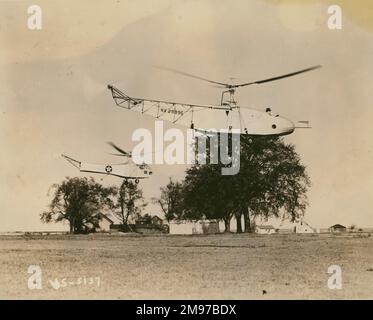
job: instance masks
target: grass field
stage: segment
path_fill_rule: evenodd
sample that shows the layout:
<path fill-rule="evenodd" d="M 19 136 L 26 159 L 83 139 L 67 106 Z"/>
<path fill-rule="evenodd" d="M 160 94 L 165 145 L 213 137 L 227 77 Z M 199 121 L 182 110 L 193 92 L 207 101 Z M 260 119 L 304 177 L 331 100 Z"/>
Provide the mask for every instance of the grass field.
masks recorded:
<path fill-rule="evenodd" d="M 78 299 L 278 299 L 373 299 L 373 237 L 368 234 L 351 234 L 341 235 L 319 234 L 301 235 L 297 234 L 281 235 L 271 235 L 224 234 L 205 236 L 131 236 L 107 235 L 26 237 L 22 236 L 0 236 L 0 299 Z M 327 285 L 328 274 L 326 269 L 331 265 L 339 265 L 342 269 L 342 282 L 343 286 L 341 290 L 330 290 Z M 30 275 L 27 271 L 29 265 L 39 265 L 42 270 L 42 290 L 28 290 L 27 282 Z M 66 278 L 66 285 L 54 290 L 49 281 L 57 278 L 61 284 Z M 90 277 L 100 277 L 100 283 L 89 284 Z"/>

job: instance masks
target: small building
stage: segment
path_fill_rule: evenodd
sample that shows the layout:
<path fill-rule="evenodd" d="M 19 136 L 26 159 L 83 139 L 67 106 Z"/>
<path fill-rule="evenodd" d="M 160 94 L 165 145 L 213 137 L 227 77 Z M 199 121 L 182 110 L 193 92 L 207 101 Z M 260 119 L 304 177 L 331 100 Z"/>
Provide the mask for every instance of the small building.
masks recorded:
<path fill-rule="evenodd" d="M 295 222 L 294 231 L 296 233 L 315 233 L 316 231 L 311 225 L 304 220 L 303 219 L 296 223 Z"/>
<path fill-rule="evenodd" d="M 329 232 L 334 233 L 346 232 L 347 230 L 348 229 L 344 226 L 339 224 L 336 224 L 330 227 L 329 228 Z"/>
<path fill-rule="evenodd" d="M 135 226 L 149 225 L 153 222 L 151 222 L 151 217 L 148 215 L 144 215 L 146 216 L 141 217 L 136 220 L 135 221 Z"/>
<path fill-rule="evenodd" d="M 184 235 L 205 234 L 213 234 L 220 233 L 218 221 L 214 220 L 202 220 L 194 221 L 182 220 L 177 221 L 173 221 L 169 223 L 169 233 L 176 235 Z"/>
<path fill-rule="evenodd" d="M 159 225 L 159 226 L 163 224 L 163 219 L 162 219 L 157 216 L 152 216 L 151 221 L 152 224 L 155 225 Z"/>
<path fill-rule="evenodd" d="M 96 232 L 110 232 L 111 228 L 111 225 L 115 224 L 114 223 L 107 215 L 100 213 L 99 215 L 100 219 L 99 224 L 99 228 L 96 228 Z"/>
<path fill-rule="evenodd" d="M 123 233 L 131 232 L 135 232 L 135 225 L 133 224 L 125 224 L 127 225 L 119 224 L 120 223 L 116 224 L 115 223 L 110 226 L 110 232 L 112 233 L 125 232 Z"/>
<path fill-rule="evenodd" d="M 147 214 L 145 216 L 140 218 L 135 221 L 135 231 L 141 233 L 161 233 L 166 232 L 166 230 L 163 226 L 163 220 L 157 216 L 153 216 L 153 217 Z"/>
<path fill-rule="evenodd" d="M 276 229 L 271 225 L 259 225 L 255 226 L 255 232 L 259 234 L 272 234 L 276 233 Z"/>

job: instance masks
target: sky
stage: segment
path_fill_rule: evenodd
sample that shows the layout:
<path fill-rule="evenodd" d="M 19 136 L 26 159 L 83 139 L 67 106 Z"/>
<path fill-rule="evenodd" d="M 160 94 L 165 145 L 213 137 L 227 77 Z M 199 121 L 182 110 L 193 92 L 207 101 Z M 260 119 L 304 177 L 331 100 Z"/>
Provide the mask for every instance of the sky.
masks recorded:
<path fill-rule="evenodd" d="M 51 199 L 50 186 L 61 181 L 67 176 L 90 176 L 77 171 L 61 158 L 61 153 L 86 162 L 118 162 L 106 141 L 112 141 L 130 151 L 135 145 L 130 138 L 136 128 L 154 129 L 154 119 L 115 107 L 106 84 L 113 84 L 132 96 L 201 104 L 219 104 L 220 90 L 202 82 L 163 71 L 152 67 L 158 65 L 181 70 L 224 82 L 233 77 L 239 82 L 253 81 L 321 64 L 322 69 L 280 81 L 240 89 L 235 95 L 240 105 L 263 110 L 269 106 L 277 113 L 294 121 L 309 120 L 312 126 L 310 130 L 298 130 L 284 139 L 288 143 L 293 143 L 307 168 L 312 184 L 308 194 L 310 204 L 305 215 L 306 220 L 315 227 L 327 227 L 336 223 L 373 228 L 372 205 L 373 198 L 372 129 L 373 109 L 371 103 L 373 83 L 373 3 L 369 1 L 315 1 L 278 0 L 188 1 L 176 0 L 140 1 L 0 1 L 0 141 L 2 148 L 0 163 L 1 188 L 0 193 L 0 231 L 33 230 L 58 230 L 65 226 L 41 224 L 39 217 Z M 182 179 L 185 169 L 183 165 L 159 165 L 153 167 L 155 176 L 141 183 L 148 201 L 159 194 L 159 188 L 167 183 L 169 178 Z M 27 29 L 27 7 L 37 3 L 42 9 L 42 30 Z M 332 4 L 341 5 L 342 13 L 342 30 L 329 30 L 327 7 Z M 105 185 L 120 184 L 120 180 L 114 177 L 96 176 Z M 151 203 L 146 212 L 159 215 L 160 209 Z"/>

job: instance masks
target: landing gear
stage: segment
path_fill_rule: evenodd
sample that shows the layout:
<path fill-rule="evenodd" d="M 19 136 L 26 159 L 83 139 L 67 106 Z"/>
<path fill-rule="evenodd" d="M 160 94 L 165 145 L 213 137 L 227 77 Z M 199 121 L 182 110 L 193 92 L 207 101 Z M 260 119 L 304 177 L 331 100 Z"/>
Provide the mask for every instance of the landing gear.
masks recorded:
<path fill-rule="evenodd" d="M 124 182 L 124 185 L 128 186 L 129 184 L 129 180 L 128 179 L 124 179 L 123 184 Z M 140 181 L 137 177 L 134 181 L 137 185 Z"/>

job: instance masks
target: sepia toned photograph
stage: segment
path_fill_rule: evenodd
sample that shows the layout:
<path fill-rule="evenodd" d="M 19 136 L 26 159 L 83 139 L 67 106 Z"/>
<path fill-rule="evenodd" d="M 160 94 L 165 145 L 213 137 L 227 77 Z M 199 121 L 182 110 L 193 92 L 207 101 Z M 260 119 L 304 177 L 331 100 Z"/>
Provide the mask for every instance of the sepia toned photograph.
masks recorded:
<path fill-rule="evenodd" d="M 373 130 L 372 126 L 373 50 L 373 2 L 366 0 L 239 0 L 227 1 L 205 0 L 101 0 L 87 1 L 58 0 L 16 1 L 0 0 L 0 135 L 2 150 L 0 161 L 1 182 L 0 199 L 0 300 L 83 300 L 184 301 L 177 309 L 141 303 L 133 310 L 135 315 L 238 315 L 233 300 L 371 300 L 373 296 Z M 201 303 L 188 305 L 189 299 Z"/>

